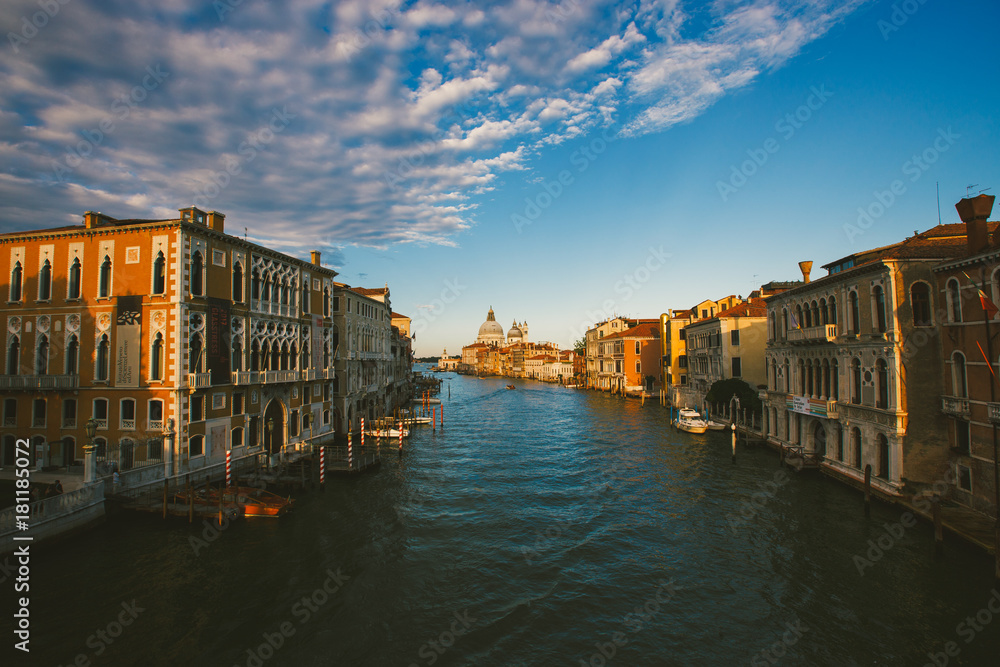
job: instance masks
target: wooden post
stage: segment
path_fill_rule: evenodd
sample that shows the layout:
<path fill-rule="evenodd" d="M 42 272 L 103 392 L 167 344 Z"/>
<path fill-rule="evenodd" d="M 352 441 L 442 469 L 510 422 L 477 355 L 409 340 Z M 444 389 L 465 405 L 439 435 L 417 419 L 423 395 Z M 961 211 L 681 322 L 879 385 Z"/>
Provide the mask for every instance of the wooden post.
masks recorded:
<path fill-rule="evenodd" d="M 871 484 L 871 476 L 872 468 L 870 464 L 865 466 L 865 479 L 864 483 L 865 501 L 865 516 L 870 517 Z"/>
<path fill-rule="evenodd" d="M 189 516 L 189 523 L 193 522 L 193 497 L 192 486 L 189 478 L 187 481 L 187 493 L 189 504 L 188 512 Z"/>
<path fill-rule="evenodd" d="M 736 432 L 735 423 L 731 425 L 732 433 L 732 463 L 735 464 L 736 462 L 736 446 L 737 436 Z"/>
<path fill-rule="evenodd" d="M 163 497 L 162 517 L 165 519 L 167 515 L 168 497 L 168 490 L 169 482 L 166 478 L 164 480 Z"/>
<path fill-rule="evenodd" d="M 443 402 L 440 407 L 440 425 L 442 429 L 444 425 L 444 407 Z"/>
<path fill-rule="evenodd" d="M 223 522 L 223 507 L 224 493 L 224 489 L 220 489 L 219 498 L 219 519 L 218 517 L 219 526 L 221 526 Z"/>
<path fill-rule="evenodd" d="M 941 556 L 943 553 L 943 528 L 940 507 L 940 499 L 936 494 L 932 501 L 932 515 L 934 527 L 935 551 L 935 556 Z"/>
<path fill-rule="evenodd" d="M 432 430 L 436 432 L 437 424 L 437 416 L 436 407 L 432 409 Z"/>

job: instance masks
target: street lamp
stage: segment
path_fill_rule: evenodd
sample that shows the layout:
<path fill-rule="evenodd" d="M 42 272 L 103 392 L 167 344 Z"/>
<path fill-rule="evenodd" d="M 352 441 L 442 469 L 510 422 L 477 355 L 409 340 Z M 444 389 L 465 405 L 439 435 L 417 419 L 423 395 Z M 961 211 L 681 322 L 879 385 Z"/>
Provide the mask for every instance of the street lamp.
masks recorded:
<path fill-rule="evenodd" d="M 273 433 L 274 423 L 273 418 L 269 418 L 266 423 L 267 439 L 267 446 L 269 455 L 273 453 Z"/>
<path fill-rule="evenodd" d="M 98 425 L 96 420 L 92 418 L 85 423 L 85 431 L 88 439 L 88 443 L 84 448 L 85 457 L 84 480 L 85 484 L 91 483 L 95 480 L 96 474 L 96 460 L 94 440 Z"/>

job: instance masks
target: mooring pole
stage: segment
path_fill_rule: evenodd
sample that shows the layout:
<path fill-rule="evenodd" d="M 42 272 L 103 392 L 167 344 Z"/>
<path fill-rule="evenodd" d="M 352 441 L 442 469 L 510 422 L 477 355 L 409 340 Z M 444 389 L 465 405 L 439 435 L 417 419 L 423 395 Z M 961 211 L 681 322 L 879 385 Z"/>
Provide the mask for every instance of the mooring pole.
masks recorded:
<path fill-rule="evenodd" d="M 865 501 L 865 516 L 870 517 L 871 484 L 871 474 L 872 468 L 869 463 L 865 468 L 865 479 L 864 483 Z"/>
<path fill-rule="evenodd" d="M 935 556 L 941 556 L 943 553 L 943 529 L 940 505 L 940 499 L 936 494 L 932 501 L 932 515 L 934 527 L 935 551 Z"/>

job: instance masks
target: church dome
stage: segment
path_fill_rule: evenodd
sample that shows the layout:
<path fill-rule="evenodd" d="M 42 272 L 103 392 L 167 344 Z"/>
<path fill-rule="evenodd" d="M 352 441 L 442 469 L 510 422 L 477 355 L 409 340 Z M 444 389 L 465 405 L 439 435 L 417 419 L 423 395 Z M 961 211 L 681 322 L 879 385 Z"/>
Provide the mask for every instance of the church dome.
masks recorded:
<path fill-rule="evenodd" d="M 517 326 L 516 321 L 513 322 L 511 329 L 507 333 L 507 337 L 510 341 L 510 339 L 523 339 L 523 333 Z"/>
<path fill-rule="evenodd" d="M 490 308 L 487 319 L 479 329 L 479 342 L 487 342 L 491 340 L 503 340 L 504 334 L 502 326 L 496 321 L 493 309 Z"/>

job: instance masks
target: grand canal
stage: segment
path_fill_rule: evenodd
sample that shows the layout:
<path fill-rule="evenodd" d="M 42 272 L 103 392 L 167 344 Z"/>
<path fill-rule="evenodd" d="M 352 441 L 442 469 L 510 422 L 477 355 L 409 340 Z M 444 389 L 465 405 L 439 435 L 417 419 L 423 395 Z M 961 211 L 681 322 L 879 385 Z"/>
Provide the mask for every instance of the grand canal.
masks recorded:
<path fill-rule="evenodd" d="M 997 665 L 1000 652 L 1000 617 L 999 593 L 995 599 L 991 556 L 948 540 L 944 557 L 935 560 L 930 526 L 902 527 L 899 509 L 876 504 L 866 520 L 861 495 L 819 475 L 782 470 L 772 450 L 740 447 L 737 464 L 731 463 L 728 434 L 685 435 L 668 428 L 668 412 L 659 406 L 531 382 L 518 382 L 516 392 L 503 389 L 507 381 L 444 375 L 445 428 L 418 430 L 400 460 L 393 455 L 378 469 L 353 478 L 329 478 L 325 492 L 304 492 L 294 513 L 279 520 L 245 521 L 211 533 L 202 523 L 117 515 L 97 530 L 36 555 L 32 564 L 32 665 L 92 665 L 351 665 L 795 665 Z"/>

